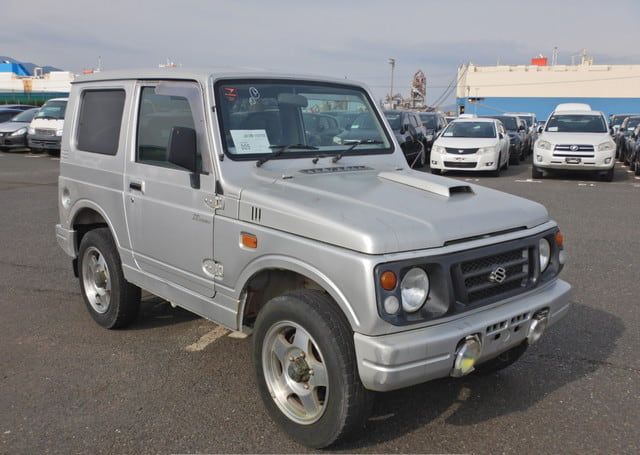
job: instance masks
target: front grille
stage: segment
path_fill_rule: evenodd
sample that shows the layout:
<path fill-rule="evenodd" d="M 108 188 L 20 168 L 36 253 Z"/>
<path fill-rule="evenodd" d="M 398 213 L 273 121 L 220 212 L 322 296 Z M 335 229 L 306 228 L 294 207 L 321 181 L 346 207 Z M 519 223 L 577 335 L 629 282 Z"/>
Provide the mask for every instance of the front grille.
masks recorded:
<path fill-rule="evenodd" d="M 508 294 L 515 294 L 525 290 L 531 285 L 533 269 L 530 265 L 529 248 L 519 248 L 508 251 L 463 262 L 459 266 L 460 277 L 459 296 L 461 303 L 468 305 L 473 305 L 498 298 L 503 298 Z"/>
<path fill-rule="evenodd" d="M 559 144 L 554 146 L 554 151 L 553 156 L 558 157 L 591 158 L 595 156 L 594 146 L 586 144 Z"/>
<path fill-rule="evenodd" d="M 37 148 L 57 148 L 61 145 L 58 141 L 52 140 L 54 141 L 46 140 L 40 140 L 32 139 L 30 142 L 30 146 Z"/>
<path fill-rule="evenodd" d="M 458 154 L 462 155 L 467 154 L 475 154 L 478 150 L 478 148 L 455 148 L 445 147 L 447 153 L 452 154 Z"/>
<path fill-rule="evenodd" d="M 445 161 L 444 163 L 445 167 L 456 168 L 475 168 L 477 164 L 476 162 L 453 162 Z"/>
<path fill-rule="evenodd" d="M 51 129 L 37 129 L 36 127 L 35 132 L 36 135 L 47 136 L 55 136 L 56 132 L 55 130 Z"/>

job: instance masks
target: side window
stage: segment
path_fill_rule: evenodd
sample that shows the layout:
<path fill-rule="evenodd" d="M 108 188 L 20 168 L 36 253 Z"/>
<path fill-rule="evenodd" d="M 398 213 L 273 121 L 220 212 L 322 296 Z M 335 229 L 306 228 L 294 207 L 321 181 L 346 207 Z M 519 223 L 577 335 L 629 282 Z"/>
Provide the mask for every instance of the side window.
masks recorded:
<path fill-rule="evenodd" d="M 87 152 L 109 155 L 117 155 L 125 98 L 125 91 L 118 89 L 110 89 L 108 90 L 85 90 L 82 95 L 77 128 L 77 149 Z"/>
<path fill-rule="evenodd" d="M 157 94 L 155 87 L 144 86 L 141 92 L 138 121 L 136 148 L 136 161 L 143 163 L 171 167 L 175 167 L 168 162 L 168 147 L 172 129 L 176 127 L 186 127 L 195 129 L 194 119 L 188 99 L 182 96 Z"/>

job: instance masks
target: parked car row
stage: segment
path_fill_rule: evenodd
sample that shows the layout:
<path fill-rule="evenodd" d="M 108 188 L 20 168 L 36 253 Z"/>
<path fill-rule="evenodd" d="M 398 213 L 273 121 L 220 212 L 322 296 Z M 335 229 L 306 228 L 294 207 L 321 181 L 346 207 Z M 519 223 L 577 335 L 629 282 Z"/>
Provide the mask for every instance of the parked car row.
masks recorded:
<path fill-rule="evenodd" d="M 619 122 L 617 128 L 611 127 L 610 132 L 616 145 L 616 157 L 633 171 L 635 175 L 640 176 L 640 114 L 624 114 L 612 116 L 612 120 L 615 116 Z"/>
<path fill-rule="evenodd" d="M 0 107 L 0 150 L 24 149 L 28 148 L 35 152 L 47 151 L 51 155 L 59 154 L 67 102 L 67 98 L 56 98 L 48 100 L 42 107 L 27 105 L 5 105 Z"/>

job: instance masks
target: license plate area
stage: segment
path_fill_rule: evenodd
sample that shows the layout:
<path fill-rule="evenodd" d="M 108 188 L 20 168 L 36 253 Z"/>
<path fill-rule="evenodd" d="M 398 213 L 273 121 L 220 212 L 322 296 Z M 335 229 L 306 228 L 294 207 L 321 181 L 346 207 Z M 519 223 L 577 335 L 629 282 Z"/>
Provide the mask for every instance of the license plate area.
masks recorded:
<path fill-rule="evenodd" d="M 581 158 L 577 157 L 568 157 L 564 159 L 567 164 L 580 164 L 581 162 Z"/>

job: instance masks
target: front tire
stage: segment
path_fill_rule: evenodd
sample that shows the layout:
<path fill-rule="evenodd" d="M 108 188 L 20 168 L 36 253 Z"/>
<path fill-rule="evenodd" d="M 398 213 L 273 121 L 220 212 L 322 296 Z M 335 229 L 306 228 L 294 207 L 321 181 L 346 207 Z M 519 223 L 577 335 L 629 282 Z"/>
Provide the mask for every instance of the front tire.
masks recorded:
<path fill-rule="evenodd" d="M 303 290 L 288 293 L 270 300 L 260 311 L 254 328 L 253 357 L 258 388 L 264 404 L 273 420 L 293 439 L 306 446 L 314 448 L 324 448 L 341 440 L 354 431 L 363 427 L 372 405 L 372 394 L 364 388 L 359 378 L 353 340 L 353 333 L 343 315 L 332 299 L 322 291 Z"/>
<path fill-rule="evenodd" d="M 438 169 L 431 168 L 431 173 L 435 175 L 442 175 L 442 170 Z"/>
<path fill-rule="evenodd" d="M 80 244 L 78 259 L 79 280 L 82 295 L 86 306 L 94 320 L 100 325 L 108 329 L 122 328 L 131 324 L 137 317 L 140 305 L 140 288 L 126 281 L 123 274 L 119 255 L 114 241 L 108 228 L 99 228 L 90 231 L 84 235 Z"/>
<path fill-rule="evenodd" d="M 532 167 L 532 178 L 535 179 L 542 179 L 543 177 L 543 172 L 538 168 L 534 165 Z"/>
<path fill-rule="evenodd" d="M 494 177 L 500 177 L 502 168 L 501 162 L 502 158 L 500 153 L 496 166 L 496 169 L 492 171 L 490 171 L 490 175 Z"/>
<path fill-rule="evenodd" d="M 601 174 L 601 180 L 604 181 L 609 182 L 613 181 L 614 175 L 614 168 L 611 169 Z"/>

